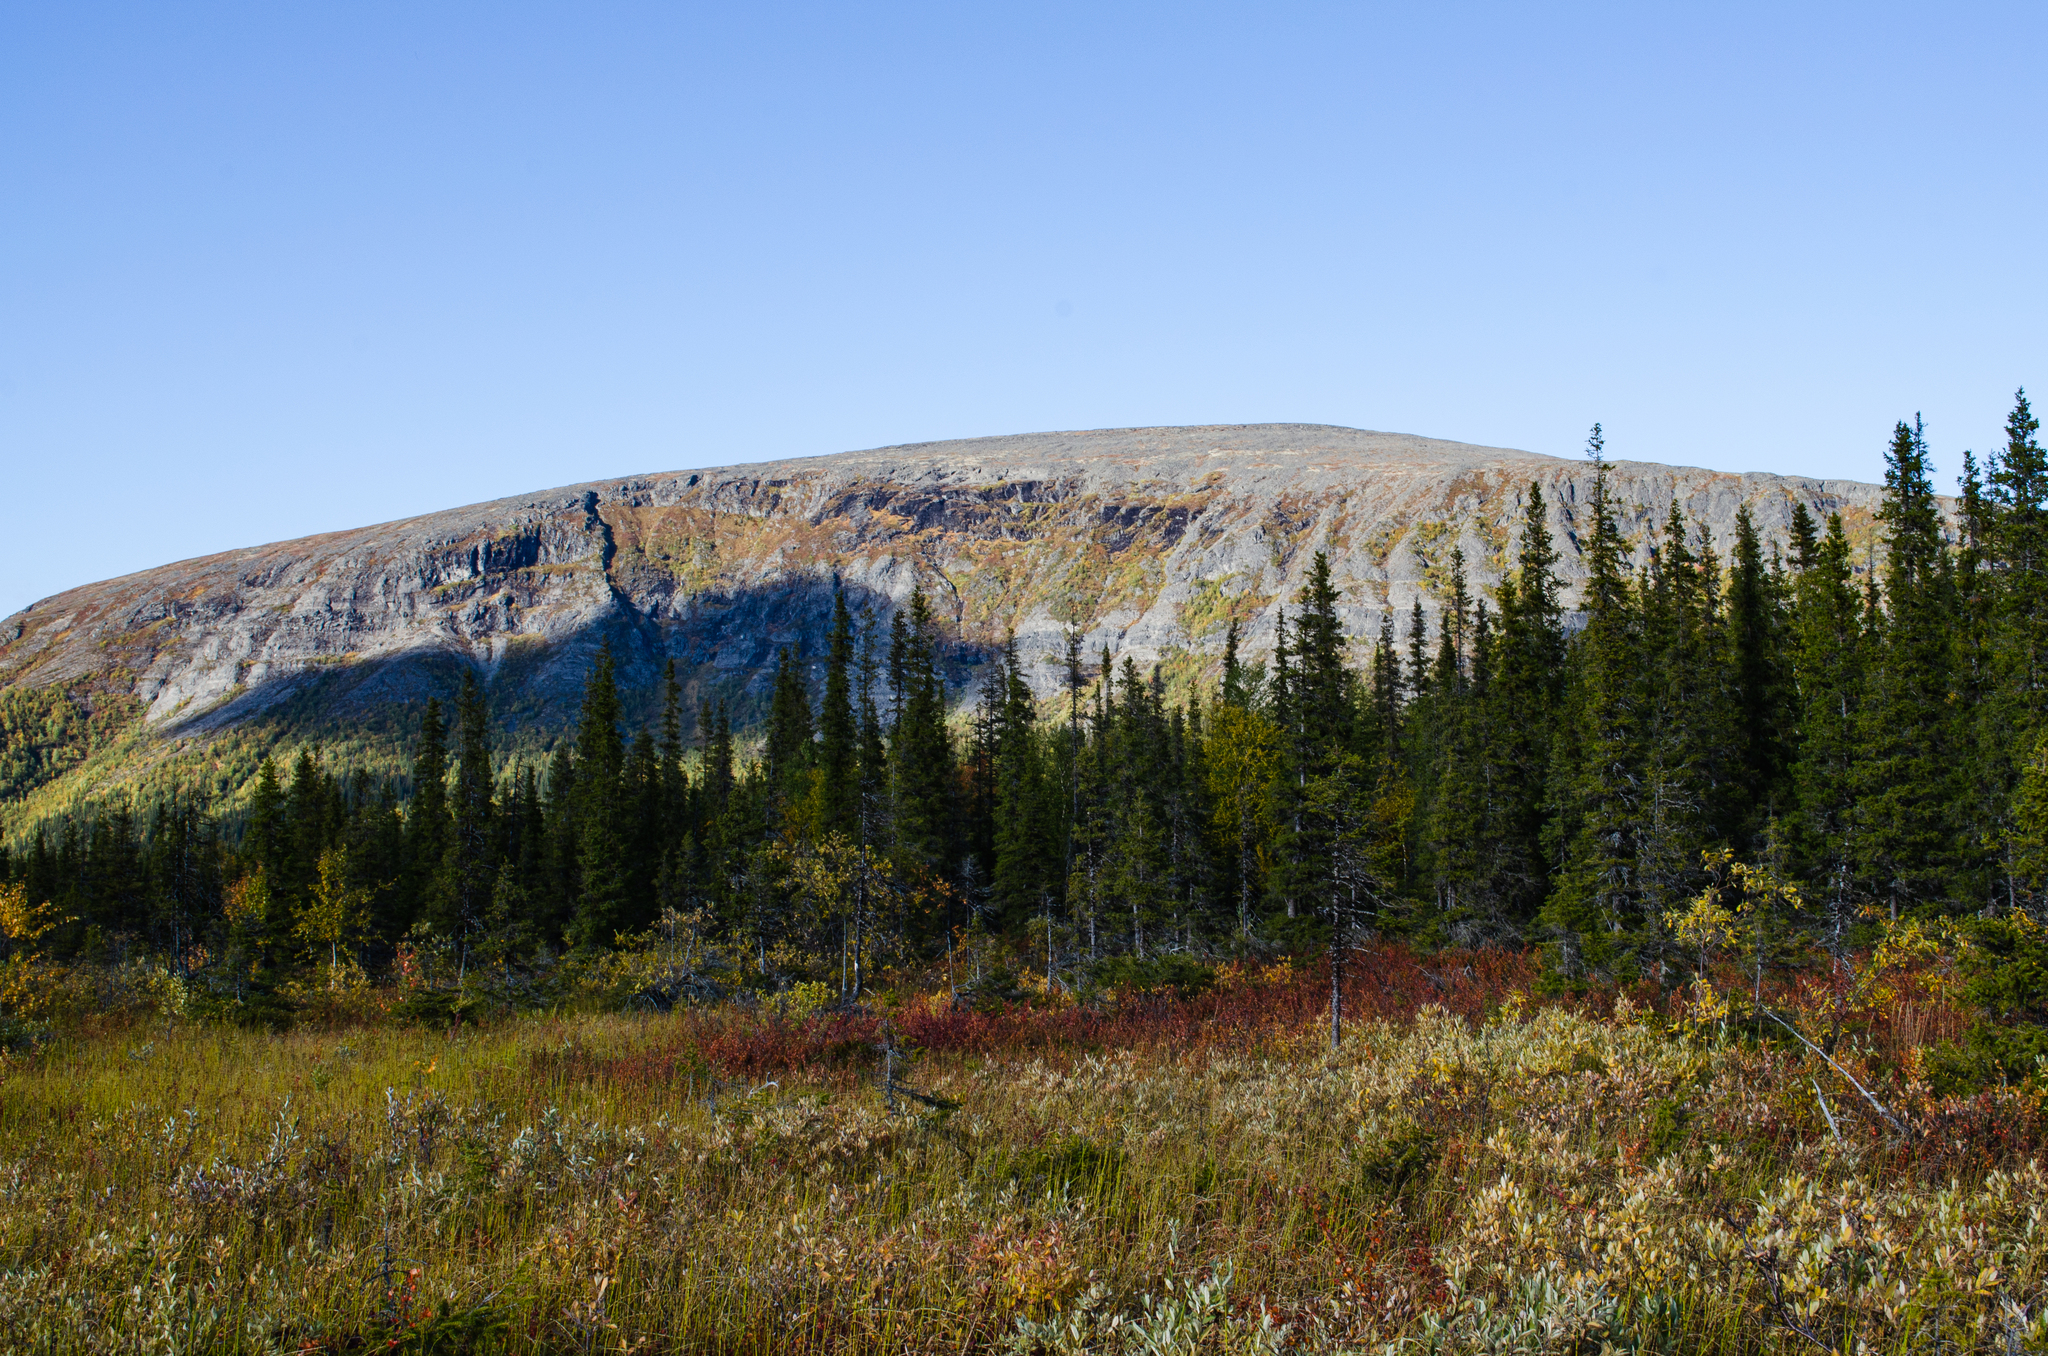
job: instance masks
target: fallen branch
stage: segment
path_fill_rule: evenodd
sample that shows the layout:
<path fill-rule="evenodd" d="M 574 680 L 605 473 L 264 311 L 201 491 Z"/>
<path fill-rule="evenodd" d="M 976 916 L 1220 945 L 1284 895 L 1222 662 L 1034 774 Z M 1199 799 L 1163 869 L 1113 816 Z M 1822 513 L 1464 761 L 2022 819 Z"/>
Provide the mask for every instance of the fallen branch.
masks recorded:
<path fill-rule="evenodd" d="M 1905 1124 L 1824 1050 L 1809 1039 L 1791 1023 L 1767 1009 L 1758 1009 L 1761 1013 L 1782 1026 L 1807 1048 L 1822 1059 L 1868 1102 L 1871 1107 L 1901 1136 L 1909 1138 L 1911 1133 Z"/>

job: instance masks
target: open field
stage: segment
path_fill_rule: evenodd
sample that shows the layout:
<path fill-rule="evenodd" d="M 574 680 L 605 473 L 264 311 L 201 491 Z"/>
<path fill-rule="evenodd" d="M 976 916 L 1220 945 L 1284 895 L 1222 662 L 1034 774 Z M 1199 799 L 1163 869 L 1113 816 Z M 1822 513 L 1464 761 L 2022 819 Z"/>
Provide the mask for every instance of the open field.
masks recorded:
<path fill-rule="evenodd" d="M 901 998 L 889 1013 L 821 1014 L 797 1021 L 733 1009 L 521 1019 L 442 1032 L 384 1026 L 269 1033 L 152 1020 L 53 1043 L 0 1064 L 0 1350 L 37 1351 L 919 1351 L 1110 1352 L 1401 1351 L 2020 1351 L 2048 1345 L 2041 1099 L 2012 1088 L 1944 1102 L 1928 1092 L 1897 1021 L 1875 1021 L 1836 1049 L 1837 1069 L 1801 1050 L 1604 999 L 1563 1006 L 1526 999 L 1533 963 L 1497 952 L 1421 960 L 1386 949 L 1354 973 L 1345 1040 L 1333 1055 L 1323 1016 L 1327 971 L 1237 973 L 1199 998 L 967 1012 L 938 997 Z M 900 1080 L 950 1105 L 886 1101 L 878 1085 L 884 1022 L 911 1058 Z"/>

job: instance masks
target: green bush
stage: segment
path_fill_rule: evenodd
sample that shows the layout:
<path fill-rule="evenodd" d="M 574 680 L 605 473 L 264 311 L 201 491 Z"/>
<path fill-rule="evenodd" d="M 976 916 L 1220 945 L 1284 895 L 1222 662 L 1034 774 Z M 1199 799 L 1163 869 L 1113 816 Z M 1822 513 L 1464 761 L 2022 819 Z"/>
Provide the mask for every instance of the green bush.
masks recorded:
<path fill-rule="evenodd" d="M 1358 1185 L 1367 1195 L 1397 1195 L 1411 1185 L 1426 1181 L 1433 1172 L 1441 1153 L 1437 1136 L 1412 1123 L 1389 1137 L 1358 1162 Z"/>
<path fill-rule="evenodd" d="M 1171 993 L 1174 997 L 1184 1000 L 1213 990 L 1216 983 L 1216 970 L 1184 954 L 1171 953 L 1143 960 L 1127 956 L 1112 957 L 1097 963 L 1092 977 L 1102 988 L 1140 995 Z"/>
<path fill-rule="evenodd" d="M 416 992 L 394 1006 L 391 1011 L 393 1018 L 403 1023 L 428 1027 L 446 1027 L 465 1022 L 475 1022 L 491 1016 L 496 1006 L 487 999 L 463 990 L 424 989 Z"/>

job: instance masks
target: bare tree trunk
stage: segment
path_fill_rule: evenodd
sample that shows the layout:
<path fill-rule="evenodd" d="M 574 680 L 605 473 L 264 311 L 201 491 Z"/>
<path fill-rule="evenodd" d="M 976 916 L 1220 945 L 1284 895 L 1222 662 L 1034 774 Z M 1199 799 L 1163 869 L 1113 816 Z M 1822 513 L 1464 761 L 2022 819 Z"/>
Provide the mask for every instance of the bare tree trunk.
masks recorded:
<path fill-rule="evenodd" d="M 1341 929 L 1333 928 L 1331 959 L 1330 1031 L 1331 1050 L 1333 1054 L 1337 1052 L 1341 1043 L 1342 999 L 1341 985 L 1342 971 L 1342 942 Z"/>

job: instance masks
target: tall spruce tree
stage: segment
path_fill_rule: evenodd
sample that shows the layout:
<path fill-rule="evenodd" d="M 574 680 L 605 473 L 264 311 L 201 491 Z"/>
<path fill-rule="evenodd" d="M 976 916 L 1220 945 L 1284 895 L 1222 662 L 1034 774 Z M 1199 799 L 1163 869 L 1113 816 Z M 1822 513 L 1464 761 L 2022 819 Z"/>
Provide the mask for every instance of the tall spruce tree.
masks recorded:
<path fill-rule="evenodd" d="M 1927 445 L 1917 419 L 1914 425 L 1898 424 L 1886 456 L 1885 492 L 1878 517 L 1884 528 L 1886 556 L 1876 652 L 1871 656 L 1855 774 L 1858 870 L 1866 889 L 1894 913 L 1949 899 L 1958 862 L 1957 806 L 1963 750 L 1951 701 L 1954 655 L 1951 631 L 1956 611 L 1954 581 L 1941 518 L 1931 485 Z"/>
<path fill-rule="evenodd" d="M 626 750 L 620 726 L 621 706 L 609 644 L 600 649 L 587 681 L 576 735 L 575 780 L 579 891 L 570 930 L 571 943 L 584 950 L 608 945 L 628 923 L 631 817 L 625 777 Z"/>
<path fill-rule="evenodd" d="M 825 832 L 838 832 L 852 839 L 858 836 L 859 789 L 859 727 L 853 699 L 854 638 L 852 621 L 843 589 L 835 589 L 824 693 L 818 717 L 820 736 L 816 757 L 821 774 L 821 825 Z"/>
<path fill-rule="evenodd" d="M 1796 859 L 1827 911 L 1828 925 L 1837 951 L 1846 951 L 1858 896 L 1854 887 L 1855 773 L 1859 747 L 1867 652 L 1850 548 L 1839 513 L 1830 514 L 1824 537 L 1803 552 L 1805 563 L 1794 580 L 1792 666 L 1798 696 L 1796 753 L 1791 770 L 1794 817 L 1789 839 Z"/>
<path fill-rule="evenodd" d="M 1001 694 L 991 768 L 993 787 L 990 877 L 998 916 L 1014 929 L 1026 928 L 1030 919 L 1049 919 L 1059 896 L 1063 869 L 1060 838 L 1056 825 L 1060 790 L 1050 780 L 1036 722 L 1036 704 L 1024 675 L 1013 633 L 1006 638 L 994 680 Z"/>
<path fill-rule="evenodd" d="M 661 737 L 658 750 L 661 811 L 660 838 L 664 852 L 680 841 L 690 828 L 689 785 L 684 763 L 685 747 L 682 725 L 682 689 L 679 683 L 674 658 L 665 663 L 662 693 Z"/>
<path fill-rule="evenodd" d="M 1753 847 L 1766 824 L 1780 812 L 1790 763 L 1792 706 L 1786 616 L 1782 592 L 1768 565 L 1749 505 L 1739 506 L 1727 601 L 1727 627 L 1733 649 L 1738 758 L 1732 780 L 1731 817 L 1723 823 L 1724 831 Z"/>
<path fill-rule="evenodd" d="M 447 791 L 447 732 L 440 702 L 432 696 L 426 702 L 411 771 L 412 797 L 406 820 L 404 898 L 401 928 L 425 916 L 452 834 Z"/>
<path fill-rule="evenodd" d="M 1566 647 L 1556 571 L 1558 556 L 1548 524 L 1548 508 L 1540 487 L 1532 481 L 1525 499 L 1515 567 L 1498 589 L 1499 623 L 1495 657 L 1483 700 L 1487 709 L 1483 724 L 1493 751 L 1492 772 L 1500 784 L 1495 799 L 1500 817 L 1492 877 L 1505 923 L 1522 929 L 1532 921 L 1546 894 L 1549 872 L 1542 844 L 1543 804 L 1550 769 L 1553 729 L 1562 698 Z"/>
<path fill-rule="evenodd" d="M 921 584 L 913 590 L 907 626 L 899 627 L 892 640 L 891 669 L 899 710 L 888 741 L 895 782 L 895 827 L 898 852 L 905 863 L 945 878 L 952 874 L 957 786 L 950 737 L 946 727 L 945 695 L 937 661 L 938 627 Z"/>
<path fill-rule="evenodd" d="M 1718 559 L 1703 531 L 1697 538 L 1675 500 L 1638 593 L 1638 639 L 1643 685 L 1639 814 L 1635 826 L 1635 877 L 1642 915 L 1632 945 L 1638 967 L 1673 958 L 1662 920 L 1683 909 L 1705 884 L 1701 852 L 1717 837 L 1716 826 L 1739 800 L 1735 710 L 1731 652 L 1723 632 Z"/>
<path fill-rule="evenodd" d="M 772 795 L 785 801 L 801 796 L 811 767 L 813 750 L 813 723 L 807 688 L 800 663 L 793 648 L 785 645 L 779 653 L 765 745 L 766 769 Z"/>
<path fill-rule="evenodd" d="M 473 672 L 466 672 L 457 699 L 456 773 L 449 834 L 427 913 L 438 931 L 455 938 L 466 954 L 491 913 L 491 895 L 498 869 L 499 846 L 489 744 L 489 713 L 483 689 Z"/>
<path fill-rule="evenodd" d="M 1588 445 L 1596 470 L 1588 507 L 1594 520 L 1584 548 L 1588 573 L 1580 606 L 1585 623 L 1572 647 L 1558 725 L 1559 745 L 1553 766 L 1551 835 L 1560 861 L 1542 917 L 1552 971 L 1568 982 L 1591 976 L 1635 973 L 1635 948 L 1643 923 L 1637 857 L 1647 808 L 1643 800 L 1646 696 L 1636 595 L 1627 565 L 1627 548 L 1614 515 L 1600 429 L 1597 424 Z"/>
<path fill-rule="evenodd" d="M 2048 456 L 2038 442 L 2039 423 L 2022 388 L 2005 423 L 2006 445 L 1989 460 L 1986 495 L 1992 512 L 1987 545 L 1997 627 L 1996 642 L 2000 688 L 2012 696 L 2004 706 L 2012 739 L 2023 757 L 2031 754 L 2048 716 Z"/>

